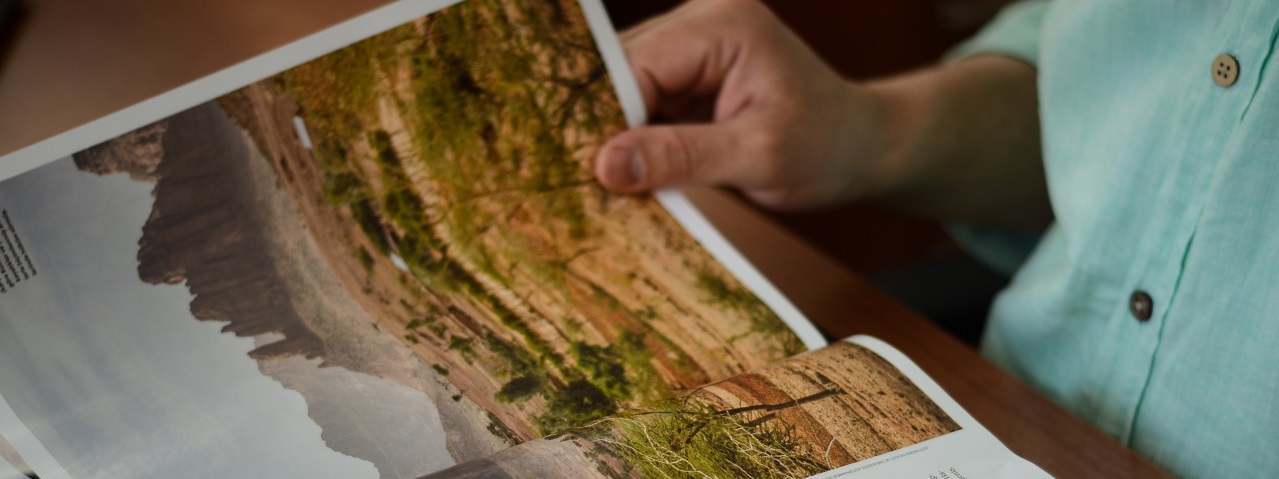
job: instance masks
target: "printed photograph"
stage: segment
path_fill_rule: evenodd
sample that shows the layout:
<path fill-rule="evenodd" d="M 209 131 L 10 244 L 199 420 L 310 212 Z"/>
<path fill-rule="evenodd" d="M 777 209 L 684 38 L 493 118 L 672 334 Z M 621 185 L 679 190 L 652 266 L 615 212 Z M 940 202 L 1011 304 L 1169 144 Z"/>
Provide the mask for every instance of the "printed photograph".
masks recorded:
<path fill-rule="evenodd" d="M 452 478 L 569 477 L 610 479 L 652 477 L 679 478 L 804 478 L 924 442 L 961 429 L 959 425 L 893 365 L 865 347 L 847 342 L 840 342 L 754 372 L 702 387 L 654 406 L 625 411 L 563 434 L 526 443 L 480 461 L 462 464 L 431 477 Z"/>
<path fill-rule="evenodd" d="M 295 464 L 352 477 L 417 477 L 627 410 L 668 401 L 696 387 L 751 371 L 805 350 L 799 338 L 650 197 L 609 196 L 593 180 L 591 160 L 598 145 L 626 127 L 613 85 L 577 1 L 467 0 L 0 184 L 0 206 L 10 213 L 39 273 L 0 298 L 0 394 L 29 428 L 74 477 L 128 477 L 141 470 L 181 477 L 235 463 L 267 468 Z M 731 404 L 739 390 L 702 388 L 694 396 Z"/>

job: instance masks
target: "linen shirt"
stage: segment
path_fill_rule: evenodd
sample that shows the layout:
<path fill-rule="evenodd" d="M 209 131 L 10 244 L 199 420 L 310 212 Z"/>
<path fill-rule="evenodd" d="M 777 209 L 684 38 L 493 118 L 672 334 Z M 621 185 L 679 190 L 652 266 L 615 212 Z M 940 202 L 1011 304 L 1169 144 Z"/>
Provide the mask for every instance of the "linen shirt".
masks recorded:
<path fill-rule="evenodd" d="M 1015 56 L 1037 65 L 1044 162 L 1055 219 L 1026 259 L 1005 251 L 998 263 L 1020 265 L 1009 287 L 996 298 L 981 349 L 987 357 L 1170 472 L 1185 477 L 1258 477 L 1279 474 L 1279 66 L 1273 57 L 1279 26 L 1279 2 L 1210 0 L 1061 0 L 1015 4 L 962 49 L 965 53 L 995 52 Z M 1215 82 L 1220 54 L 1229 54 L 1238 64 L 1236 83 L 1225 88 Z M 1136 293 L 1147 295 L 1153 308 L 1145 321 L 1131 308 Z"/>

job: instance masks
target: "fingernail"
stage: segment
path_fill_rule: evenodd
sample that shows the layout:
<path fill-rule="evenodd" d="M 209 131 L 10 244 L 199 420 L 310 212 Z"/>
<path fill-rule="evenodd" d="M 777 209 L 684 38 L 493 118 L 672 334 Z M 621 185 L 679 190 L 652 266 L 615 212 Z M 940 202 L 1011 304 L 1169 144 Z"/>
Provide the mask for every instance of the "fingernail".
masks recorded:
<path fill-rule="evenodd" d="M 617 148 L 609 154 L 610 171 L 609 175 L 616 187 L 626 189 L 638 187 L 641 183 L 645 174 L 645 166 L 642 156 L 638 151 L 628 148 Z"/>
<path fill-rule="evenodd" d="M 629 171 L 631 182 L 629 186 L 640 186 L 644 181 L 646 173 L 646 165 L 642 155 L 638 150 L 631 152 L 629 160 Z"/>

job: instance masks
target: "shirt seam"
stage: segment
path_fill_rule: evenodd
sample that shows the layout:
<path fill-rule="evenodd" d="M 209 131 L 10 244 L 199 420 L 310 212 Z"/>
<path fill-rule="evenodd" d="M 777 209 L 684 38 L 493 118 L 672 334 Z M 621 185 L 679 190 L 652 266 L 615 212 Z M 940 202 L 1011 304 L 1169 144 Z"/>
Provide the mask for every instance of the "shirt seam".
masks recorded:
<path fill-rule="evenodd" d="M 1184 275 L 1190 253 L 1193 247 L 1204 211 L 1202 207 L 1196 217 L 1194 228 L 1191 233 L 1181 257 L 1175 282 L 1168 298 L 1168 304 L 1162 311 L 1155 336 L 1155 345 L 1150 357 L 1144 380 L 1139 390 L 1138 397 L 1128 424 L 1125 443 L 1129 447 L 1133 446 L 1137 433 L 1137 424 L 1141 409 L 1146 400 L 1147 392 L 1150 387 L 1163 342 L 1163 336 L 1166 330 L 1168 319 L 1176 301 L 1177 295 L 1184 279 Z"/>
<path fill-rule="evenodd" d="M 1240 122 L 1244 119 L 1251 108 L 1257 94 L 1264 83 L 1264 75 L 1268 64 L 1274 53 L 1275 42 L 1279 39 L 1279 18 L 1276 18 L 1272 25 L 1272 27 L 1267 45 L 1266 53 L 1258 65 L 1256 81 L 1246 104 L 1240 116 Z"/>

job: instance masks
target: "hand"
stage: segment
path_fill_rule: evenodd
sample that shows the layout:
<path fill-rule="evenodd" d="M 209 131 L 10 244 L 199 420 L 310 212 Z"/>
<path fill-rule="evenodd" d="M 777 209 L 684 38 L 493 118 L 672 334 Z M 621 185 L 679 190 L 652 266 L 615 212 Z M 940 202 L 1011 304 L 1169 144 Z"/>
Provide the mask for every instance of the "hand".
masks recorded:
<path fill-rule="evenodd" d="M 664 16 L 655 18 L 621 35 L 651 119 L 664 124 L 633 129 L 608 140 L 596 158 L 596 174 L 603 187 L 630 194 L 679 185 L 707 184 L 732 186 L 765 207 L 789 209 L 832 205 L 863 196 L 876 188 L 876 162 L 885 147 L 879 119 L 883 108 L 875 94 L 842 80 L 771 13 L 756 0 L 694 0 Z"/>

